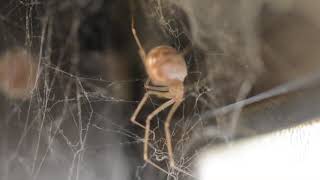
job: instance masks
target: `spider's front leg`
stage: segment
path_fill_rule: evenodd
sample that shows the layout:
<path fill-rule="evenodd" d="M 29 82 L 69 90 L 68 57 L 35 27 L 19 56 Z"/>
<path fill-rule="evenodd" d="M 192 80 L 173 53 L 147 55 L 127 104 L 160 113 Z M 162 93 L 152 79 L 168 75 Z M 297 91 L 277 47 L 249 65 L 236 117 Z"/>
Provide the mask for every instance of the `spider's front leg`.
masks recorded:
<path fill-rule="evenodd" d="M 173 169 L 175 166 L 176 168 L 175 163 L 173 156 L 172 140 L 171 139 L 170 126 L 172 118 L 177 109 L 182 102 L 183 101 L 176 101 L 173 105 L 166 119 L 165 124 L 165 133 L 167 145 L 168 153 L 169 157 L 169 161 L 170 165 Z"/>
<path fill-rule="evenodd" d="M 171 105 L 175 103 L 174 99 L 170 99 L 170 100 L 166 102 L 160 106 L 150 114 L 148 116 L 146 120 L 146 128 L 144 140 L 144 155 L 143 153 L 144 160 L 158 169 L 168 174 L 169 174 L 168 171 L 165 170 L 158 165 L 151 161 L 148 156 L 148 152 L 149 136 L 150 126 L 151 122 L 156 115 Z M 158 96 L 162 96 L 168 94 L 166 93 L 160 93 L 162 94 L 158 94 Z"/>
<path fill-rule="evenodd" d="M 130 119 L 131 122 L 137 125 L 146 130 L 146 127 L 137 121 L 136 119 L 139 113 L 144 105 L 147 101 L 147 100 L 150 95 L 163 96 L 163 92 L 151 91 L 147 91 L 145 94 L 137 107 L 134 112 Z M 153 138 L 155 138 L 155 133 L 151 130 L 152 135 L 153 133 Z"/>
<path fill-rule="evenodd" d="M 150 85 L 150 81 L 152 81 L 148 78 L 144 85 L 145 89 L 150 90 L 164 92 L 168 92 L 169 90 L 170 89 L 166 86 L 156 86 Z"/>
<path fill-rule="evenodd" d="M 153 91 L 150 91 L 146 92 L 139 104 L 135 110 L 133 114 L 130 119 L 131 122 L 145 129 L 146 129 L 145 126 L 140 123 L 136 121 L 136 118 L 139 113 L 146 102 L 149 96 L 152 92 Z"/>
<path fill-rule="evenodd" d="M 179 107 L 183 100 L 181 100 L 171 99 L 169 98 L 172 98 L 169 93 L 165 93 L 163 92 L 159 93 L 158 91 L 157 95 L 160 97 L 167 98 L 170 100 L 161 105 L 148 116 L 146 122 L 146 128 L 144 141 L 144 160 L 153 166 L 162 171 L 170 175 L 168 171 L 165 170 L 158 165 L 151 161 L 148 156 L 149 150 L 148 152 L 149 136 L 150 126 L 151 122 L 156 115 L 173 104 L 167 117 L 165 123 L 165 132 L 168 151 L 169 160 L 170 166 L 171 167 L 176 170 L 188 175 L 192 177 L 194 177 L 193 175 L 175 166 L 175 162 L 173 156 L 173 150 L 172 146 L 170 129 L 170 125 L 172 118 L 178 107 Z"/>
<path fill-rule="evenodd" d="M 184 170 L 183 170 L 175 165 L 175 162 L 173 154 L 172 140 L 171 136 L 170 127 L 171 121 L 177 109 L 180 105 L 182 103 L 183 99 L 179 99 L 175 101 L 175 102 L 171 108 L 169 113 L 166 119 L 165 124 L 165 133 L 167 145 L 169 159 L 170 167 L 179 171 L 192 177 L 194 177 L 193 175 L 188 172 Z"/>

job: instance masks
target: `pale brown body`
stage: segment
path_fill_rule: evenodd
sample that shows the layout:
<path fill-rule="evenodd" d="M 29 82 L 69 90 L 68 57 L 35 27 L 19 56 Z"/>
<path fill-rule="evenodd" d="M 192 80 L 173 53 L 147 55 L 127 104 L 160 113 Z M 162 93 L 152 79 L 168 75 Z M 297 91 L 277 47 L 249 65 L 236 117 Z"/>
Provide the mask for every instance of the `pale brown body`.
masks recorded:
<path fill-rule="evenodd" d="M 187 74 L 187 67 L 184 59 L 182 55 L 178 53 L 175 49 L 169 46 L 163 46 L 159 46 L 152 49 L 147 55 L 144 60 L 145 69 L 152 83 L 153 84 L 159 86 L 164 86 L 168 87 L 169 92 L 177 99 L 183 98 L 183 82 Z"/>
<path fill-rule="evenodd" d="M 175 169 L 191 176 L 193 176 L 185 171 L 175 166 L 175 162 L 173 156 L 173 151 L 171 139 L 170 127 L 170 123 L 175 112 L 179 106 L 182 102 L 184 97 L 184 86 L 183 82 L 187 75 L 187 67 L 183 55 L 177 52 L 173 47 L 162 45 L 163 46 L 158 46 L 150 50 L 149 54 L 146 54 L 136 34 L 134 27 L 134 22 L 132 18 L 132 32 L 139 48 L 139 53 L 144 64 L 147 73 L 149 78 L 145 83 L 145 87 L 147 91 L 133 114 L 131 118 L 131 121 L 136 124 L 145 129 L 144 146 L 144 160 L 160 170 L 165 172 L 169 174 L 168 172 L 153 162 L 148 158 L 148 148 L 149 136 L 151 120 L 159 113 L 166 108 L 172 105 L 168 115 L 165 121 L 165 132 L 167 144 L 170 166 Z M 145 126 L 135 120 L 137 116 L 150 95 L 155 95 L 161 98 L 165 98 L 169 100 L 161 105 L 155 110 L 149 114 L 146 120 L 146 126 Z M 151 80 L 152 85 L 148 84 Z"/>
<path fill-rule="evenodd" d="M 173 85 L 180 82 L 183 82 L 185 78 L 187 75 L 187 67 L 183 57 L 173 48 L 169 46 L 159 46 L 157 47 L 152 49 L 147 55 L 144 62 L 147 73 L 153 84 L 158 85 L 164 86 L 168 86 Z"/>

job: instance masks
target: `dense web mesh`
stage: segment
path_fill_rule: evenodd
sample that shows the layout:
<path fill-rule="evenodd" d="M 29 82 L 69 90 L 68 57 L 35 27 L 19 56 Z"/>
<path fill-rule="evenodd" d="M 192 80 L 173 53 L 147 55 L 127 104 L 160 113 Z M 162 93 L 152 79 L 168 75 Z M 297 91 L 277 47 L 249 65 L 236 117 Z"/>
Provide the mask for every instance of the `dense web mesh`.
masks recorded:
<path fill-rule="evenodd" d="M 301 69 L 292 66 L 286 59 L 290 59 L 289 52 L 283 55 L 285 60 L 279 61 L 280 55 L 276 53 L 277 36 L 261 30 L 266 27 L 271 29 L 273 20 L 262 22 L 261 14 L 268 8 L 274 13 L 283 15 L 292 8 L 291 1 L 276 2 L 259 0 L 254 3 L 235 2 L 231 0 L 204 0 L 200 2 L 189 0 L 174 1 L 168 0 L 126 1 L 81 0 L 71 1 L 12 0 L 0 2 L 0 87 L 1 91 L 0 148 L 0 179 L 6 180 L 25 179 L 67 179 L 71 180 L 102 179 L 118 180 L 133 179 L 178 179 L 193 178 L 170 168 L 163 126 L 168 110 L 165 110 L 155 117 L 152 127 L 157 136 L 149 141 L 150 159 L 170 173 L 164 174 L 143 161 L 143 142 L 144 130 L 130 123 L 129 119 L 144 93 L 143 84 L 147 77 L 130 29 L 131 17 L 136 20 L 137 33 L 146 52 L 158 45 L 167 44 L 184 53 L 188 69 L 188 75 L 185 85 L 185 100 L 176 113 L 171 128 L 176 165 L 185 171 L 192 172 L 195 160 L 201 148 L 209 144 L 227 142 L 239 136 L 257 133 L 246 129 L 241 129 L 238 120 L 243 106 L 310 85 L 318 79 L 318 74 L 303 79 L 299 79 L 318 64 L 313 60 Z M 149 113 L 164 102 L 152 96 L 139 115 L 138 121 L 142 123 Z M 284 68 L 290 75 L 281 75 Z M 289 33 L 286 39 L 292 39 Z"/>

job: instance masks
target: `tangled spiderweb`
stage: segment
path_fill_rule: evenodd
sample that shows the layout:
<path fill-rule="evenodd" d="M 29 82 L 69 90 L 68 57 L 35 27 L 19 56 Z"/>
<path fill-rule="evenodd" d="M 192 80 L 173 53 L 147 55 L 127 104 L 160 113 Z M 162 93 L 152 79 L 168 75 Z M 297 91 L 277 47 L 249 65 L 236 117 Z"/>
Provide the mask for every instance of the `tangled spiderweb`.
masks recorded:
<path fill-rule="evenodd" d="M 270 0 L 244 1 L 220 0 L 195 2 L 190 0 L 178 1 L 165 0 L 133 1 L 82 0 L 70 1 L 11 0 L 0 2 L 0 76 L 1 101 L 0 140 L 0 179 L 47 179 L 117 179 L 175 179 L 192 178 L 169 168 L 165 140 L 163 134 L 163 121 L 166 111 L 157 116 L 152 128 L 156 133 L 156 137 L 149 143 L 151 160 L 169 171 L 169 175 L 158 171 L 144 162 L 142 156 L 143 130 L 131 124 L 129 118 L 143 94 L 143 84 L 146 79 L 142 63 L 138 55 L 138 51 L 130 30 L 130 20 L 133 15 L 137 22 L 137 31 L 146 51 L 160 44 L 168 44 L 180 51 L 187 51 L 185 59 L 188 67 L 188 77 L 186 83 L 185 101 L 176 114 L 171 127 L 176 165 L 190 173 L 193 169 L 193 162 L 197 157 L 200 149 L 208 144 L 231 140 L 253 131 L 238 128 L 242 125 L 238 121 L 243 106 L 233 105 L 229 114 L 214 114 L 222 107 L 252 97 L 256 97 L 266 91 L 273 96 L 278 94 L 272 88 L 276 86 L 285 87 L 287 91 L 299 89 L 290 82 L 310 72 L 316 72 L 318 63 L 314 60 L 318 57 L 313 48 L 317 46 L 318 40 L 314 35 L 318 33 L 311 24 L 306 23 L 306 17 L 316 24 L 318 20 L 309 12 L 310 5 L 288 0 L 280 2 Z M 161 104 L 161 100 L 153 97 L 139 117 L 141 123 L 150 112 Z M 297 42 L 308 45 L 308 52 L 292 45 Z M 211 132 L 212 128 L 218 129 L 214 135 L 205 136 L 205 132 Z M 302 64 L 297 60 L 301 57 L 311 60 Z M 288 28 L 278 30 L 278 24 L 285 24 Z M 297 34 L 306 34 L 310 35 L 298 40 Z M 307 83 L 292 83 L 300 87 L 305 87 Z M 310 78 L 305 78 L 297 82 L 309 82 Z"/>

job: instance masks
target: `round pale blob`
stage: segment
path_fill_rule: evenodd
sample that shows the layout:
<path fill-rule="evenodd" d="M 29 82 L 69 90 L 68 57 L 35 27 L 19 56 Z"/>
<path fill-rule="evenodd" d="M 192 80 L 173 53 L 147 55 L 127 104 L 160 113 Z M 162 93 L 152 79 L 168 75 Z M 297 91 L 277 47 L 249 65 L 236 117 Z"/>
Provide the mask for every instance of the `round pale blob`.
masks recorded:
<path fill-rule="evenodd" d="M 36 78 L 37 71 L 35 62 L 32 60 L 34 59 L 31 54 L 29 54 L 26 50 L 22 49 L 15 49 L 11 50 L 8 50 L 5 54 L 0 57 L 0 89 L 7 97 L 17 99 L 26 99 L 30 97 L 31 93 L 35 86 Z"/>
<path fill-rule="evenodd" d="M 186 64 L 182 55 L 178 53 L 175 49 L 169 46 L 158 46 L 150 51 L 147 55 L 144 63 L 145 63 L 146 70 L 153 84 L 158 85 L 164 86 L 168 86 L 173 85 L 177 83 L 182 83 L 187 75 L 187 68 Z"/>

